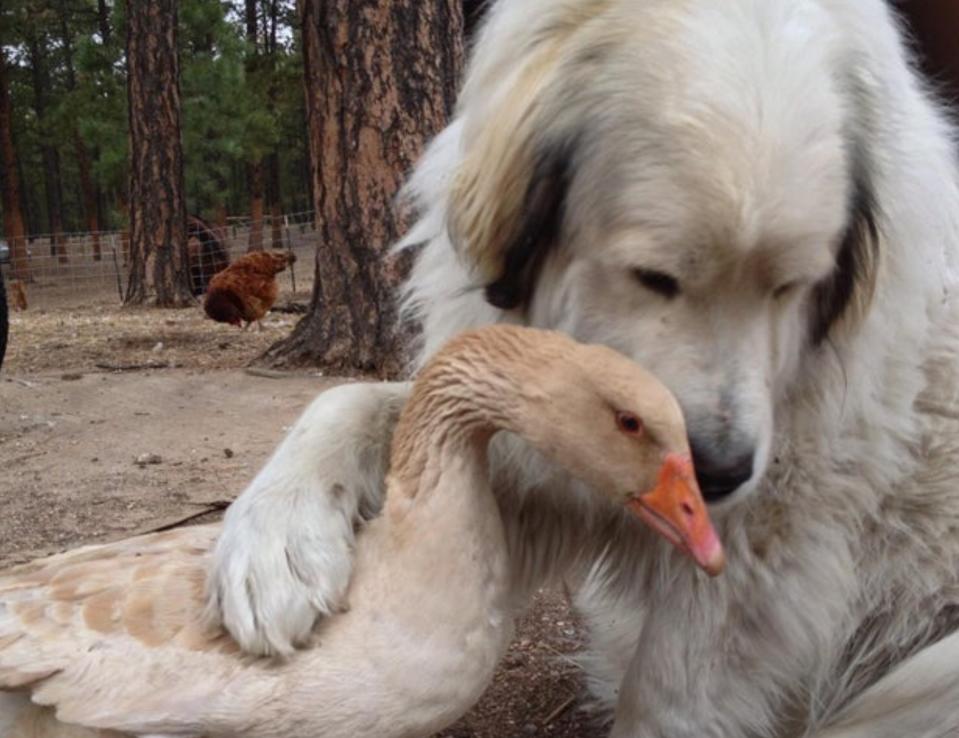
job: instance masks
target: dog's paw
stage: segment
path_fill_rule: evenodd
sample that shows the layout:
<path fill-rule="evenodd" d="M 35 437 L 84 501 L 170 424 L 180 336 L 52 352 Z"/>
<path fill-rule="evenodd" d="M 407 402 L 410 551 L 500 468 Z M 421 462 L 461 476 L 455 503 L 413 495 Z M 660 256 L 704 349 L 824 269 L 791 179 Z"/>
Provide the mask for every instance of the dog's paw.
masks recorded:
<path fill-rule="evenodd" d="M 286 509 L 261 504 L 239 506 L 228 518 L 216 550 L 209 580 L 210 618 L 221 623 L 246 652 L 263 655 L 288 655 L 298 646 L 306 643 L 318 619 L 345 609 L 345 594 L 350 580 L 353 558 L 353 535 L 352 522 L 347 512 L 325 503 L 336 499 L 318 495 L 306 502 Z"/>

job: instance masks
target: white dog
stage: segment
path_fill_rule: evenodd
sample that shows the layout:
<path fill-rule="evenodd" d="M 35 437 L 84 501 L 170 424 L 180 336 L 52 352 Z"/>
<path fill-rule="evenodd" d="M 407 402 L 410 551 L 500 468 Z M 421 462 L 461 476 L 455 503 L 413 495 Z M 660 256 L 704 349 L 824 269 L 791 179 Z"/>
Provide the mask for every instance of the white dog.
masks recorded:
<path fill-rule="evenodd" d="M 590 686 L 615 717 L 614 737 L 669 738 L 946 736 L 959 730 L 959 311 L 950 295 L 959 254 L 959 189 L 949 129 L 914 73 L 897 24 L 883 0 L 500 0 L 480 32 L 455 120 L 428 150 L 409 186 L 421 215 L 406 243 L 425 242 L 407 289 L 424 327 L 423 357 L 466 326 L 509 320 L 559 328 L 581 339 L 607 343 L 642 362 L 669 383 L 685 408 L 703 492 L 711 499 L 729 557 L 728 574 L 712 582 L 614 510 L 590 508 L 588 516 L 569 512 L 583 498 L 551 470 L 508 443 L 498 463 L 500 499 L 513 532 L 519 593 L 557 571 L 579 583 L 578 604 L 591 625 Z M 301 465 L 270 464 L 230 510 L 212 578 L 214 603 L 241 644 L 250 650 L 288 652 L 320 616 L 343 604 L 355 520 L 378 503 L 383 456 L 402 386 L 371 386 L 325 408 L 328 445 L 300 449 Z M 365 413 L 367 437 L 338 436 L 338 418 Z"/>

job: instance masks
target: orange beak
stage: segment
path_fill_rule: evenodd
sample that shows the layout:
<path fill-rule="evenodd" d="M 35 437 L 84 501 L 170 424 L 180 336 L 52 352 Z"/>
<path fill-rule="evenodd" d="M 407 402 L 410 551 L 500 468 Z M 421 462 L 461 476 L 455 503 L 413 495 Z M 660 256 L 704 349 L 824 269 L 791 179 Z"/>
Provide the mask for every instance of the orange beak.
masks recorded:
<path fill-rule="evenodd" d="M 689 556 L 704 570 L 713 577 L 721 573 L 725 565 L 725 557 L 721 544 L 712 524 L 697 484 L 690 458 L 674 453 L 666 454 L 663 465 L 660 470 L 656 486 L 650 492 L 631 499 L 626 505 L 647 524 Z"/>

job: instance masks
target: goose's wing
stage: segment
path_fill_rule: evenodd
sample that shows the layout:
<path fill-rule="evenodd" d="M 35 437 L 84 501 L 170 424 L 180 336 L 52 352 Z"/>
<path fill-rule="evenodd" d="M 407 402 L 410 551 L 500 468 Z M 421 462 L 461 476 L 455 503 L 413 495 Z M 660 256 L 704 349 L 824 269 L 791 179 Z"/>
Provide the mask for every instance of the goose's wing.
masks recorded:
<path fill-rule="evenodd" d="M 221 630 L 204 625 L 204 594 L 207 559 L 220 526 L 196 526 L 81 549 L 28 564 L 0 574 L 0 689 L 29 690 L 35 703 L 52 706 L 60 720 L 85 726 L 141 733 L 163 733 L 172 727 L 178 736 L 208 728 L 201 718 L 243 665 L 236 646 Z"/>

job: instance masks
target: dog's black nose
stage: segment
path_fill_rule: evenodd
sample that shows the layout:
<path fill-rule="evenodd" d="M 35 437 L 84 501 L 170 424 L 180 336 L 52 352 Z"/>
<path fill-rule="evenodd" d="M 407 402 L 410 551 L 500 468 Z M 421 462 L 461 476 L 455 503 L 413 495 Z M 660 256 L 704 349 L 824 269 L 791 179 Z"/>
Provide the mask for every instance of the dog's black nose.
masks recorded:
<path fill-rule="evenodd" d="M 717 502 L 732 494 L 752 476 L 753 469 L 754 453 L 752 449 L 745 453 L 727 454 L 718 449 L 714 450 L 692 440 L 691 447 L 697 478 L 704 499 L 708 502 Z"/>

